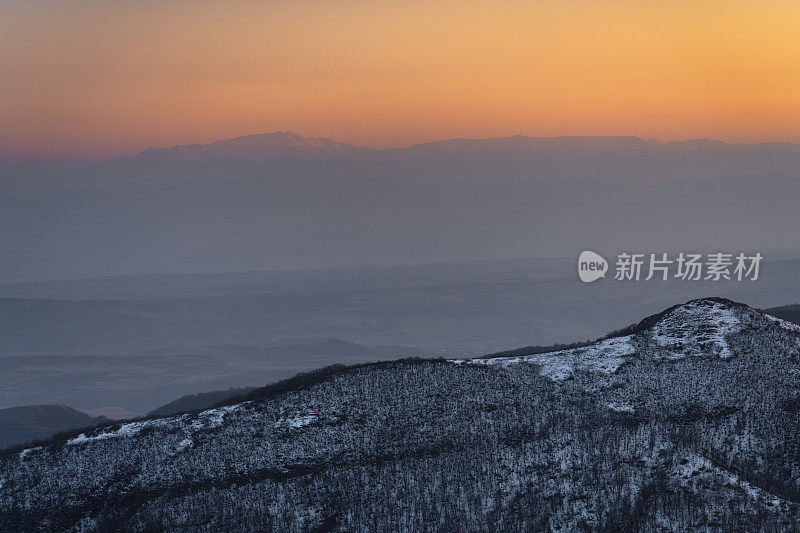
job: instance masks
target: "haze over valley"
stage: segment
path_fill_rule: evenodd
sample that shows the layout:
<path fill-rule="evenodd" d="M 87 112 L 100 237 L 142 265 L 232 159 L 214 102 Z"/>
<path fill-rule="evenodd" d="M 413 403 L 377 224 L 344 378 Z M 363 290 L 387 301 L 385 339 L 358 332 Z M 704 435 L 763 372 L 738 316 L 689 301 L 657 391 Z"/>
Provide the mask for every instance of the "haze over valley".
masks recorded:
<path fill-rule="evenodd" d="M 800 146 L 784 144 L 733 145 L 706 140 L 665 143 L 629 137 L 458 139 L 397 149 L 375 150 L 283 132 L 276 132 L 199 145 L 147 150 L 139 154 L 80 166 L 71 161 L 58 171 L 41 163 L 6 165 L 0 172 L 0 282 L 21 282 L 120 274 L 221 272 L 377 265 L 410 265 L 445 261 L 575 256 L 580 250 L 619 251 L 798 249 Z"/>
<path fill-rule="evenodd" d="M 575 258 L 461 262 L 417 266 L 221 274 L 119 276 L 54 282 L 0 285 L 0 376 L 0 408 L 33 404 L 63 404 L 97 415 L 119 418 L 143 414 L 182 395 L 232 387 L 259 386 L 322 366 L 417 356 L 434 357 L 469 357 L 531 345 L 547 345 L 593 339 L 673 304 L 702 294 L 726 296 L 764 309 L 800 301 L 796 278 L 800 263 L 792 254 L 767 254 L 759 281 L 659 281 L 619 282 L 610 278 L 586 285 L 577 280 Z"/>

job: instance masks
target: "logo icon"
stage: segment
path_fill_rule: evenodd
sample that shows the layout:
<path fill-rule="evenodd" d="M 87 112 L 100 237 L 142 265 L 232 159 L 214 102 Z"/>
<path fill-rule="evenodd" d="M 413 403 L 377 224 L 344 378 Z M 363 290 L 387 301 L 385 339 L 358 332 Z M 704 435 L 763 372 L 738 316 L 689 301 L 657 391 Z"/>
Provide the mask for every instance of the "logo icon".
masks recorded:
<path fill-rule="evenodd" d="M 578 260 L 578 273 L 579 277 L 582 282 L 589 283 L 604 277 L 608 269 L 608 263 L 602 256 L 592 251 L 587 250 L 581 253 Z"/>

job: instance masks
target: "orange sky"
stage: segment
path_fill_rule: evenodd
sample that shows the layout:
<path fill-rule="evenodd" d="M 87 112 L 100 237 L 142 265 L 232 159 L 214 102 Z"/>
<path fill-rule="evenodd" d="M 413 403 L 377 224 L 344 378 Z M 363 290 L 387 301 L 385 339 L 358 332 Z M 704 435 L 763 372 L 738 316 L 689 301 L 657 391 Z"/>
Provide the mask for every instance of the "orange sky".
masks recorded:
<path fill-rule="evenodd" d="M 736 1 L 574 0 L 508 2 L 456 1 L 282 1 L 260 2 L 210 1 L 5 1 L 0 4 L 0 156 L 101 156 L 129 153 L 149 147 L 195 142 L 282 129 L 370 146 L 394 146 L 458 136 L 481 137 L 514 135 L 634 135 L 666 139 L 709 137 L 731 141 L 800 141 L 800 1 Z"/>

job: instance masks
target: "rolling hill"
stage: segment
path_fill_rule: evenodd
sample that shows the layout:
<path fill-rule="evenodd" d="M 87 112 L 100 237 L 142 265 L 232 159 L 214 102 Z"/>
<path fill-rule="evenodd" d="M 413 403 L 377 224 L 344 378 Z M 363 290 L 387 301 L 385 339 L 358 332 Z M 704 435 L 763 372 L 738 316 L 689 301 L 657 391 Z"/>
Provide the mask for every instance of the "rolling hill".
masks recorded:
<path fill-rule="evenodd" d="M 766 312 L 772 315 L 793 323 L 800 324 L 800 304 L 791 304 L 783 306 L 766 309 Z"/>
<path fill-rule="evenodd" d="M 0 449 L 39 440 L 48 439 L 57 433 L 95 425 L 108 420 L 104 417 L 94 417 L 82 412 L 63 405 L 33 405 L 0 409 Z"/>
<path fill-rule="evenodd" d="M 800 327 L 726 299 L 701 299 L 666 309 L 620 334 L 586 345 L 556 352 L 474 359 L 408 360 L 323 369 L 250 392 L 247 396 L 205 411 L 129 421 L 64 435 L 37 447 L 7 451 L 0 459 L 0 528 L 10 530 L 282 530 L 501 530 L 505 531 L 646 530 L 793 530 L 800 527 Z"/>

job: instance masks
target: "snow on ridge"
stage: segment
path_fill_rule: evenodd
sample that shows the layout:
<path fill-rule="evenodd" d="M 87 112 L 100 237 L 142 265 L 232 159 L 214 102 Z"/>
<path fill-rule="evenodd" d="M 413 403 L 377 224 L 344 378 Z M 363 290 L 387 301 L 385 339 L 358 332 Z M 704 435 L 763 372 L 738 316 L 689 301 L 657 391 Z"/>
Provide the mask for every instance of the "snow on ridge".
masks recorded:
<path fill-rule="evenodd" d="M 231 412 L 238 410 L 243 404 L 236 404 L 204 411 L 198 414 L 197 418 L 191 425 L 192 429 L 212 429 L 218 427 L 223 423 L 225 415 Z"/>
<path fill-rule="evenodd" d="M 681 359 L 687 356 L 702 356 L 709 349 L 723 359 L 731 358 L 732 354 L 726 336 L 742 331 L 742 322 L 732 307 L 713 300 L 696 300 L 678 307 L 660 319 L 653 328 L 653 337 L 659 347 L 666 349 L 670 352 L 666 359 Z"/>
<path fill-rule="evenodd" d="M 122 424 L 116 431 L 105 431 L 92 435 L 81 434 L 67 441 L 67 445 L 76 445 L 96 441 L 114 438 L 136 437 L 144 428 L 154 428 L 169 427 L 182 428 L 189 439 L 191 435 L 199 430 L 216 428 L 223 424 L 225 415 L 237 410 L 249 402 L 237 404 L 202 411 L 189 423 L 190 415 L 184 414 L 171 417 L 139 421 Z"/>
<path fill-rule="evenodd" d="M 787 330 L 794 332 L 800 333 L 800 325 L 795 324 L 775 316 L 768 313 L 764 313 L 764 316 L 769 320 L 777 324 L 781 327 Z"/>
<path fill-rule="evenodd" d="M 19 454 L 19 459 L 22 460 L 29 454 L 36 451 L 41 449 L 41 446 L 35 446 L 37 447 L 27 448 L 22 450 Z"/>
<path fill-rule="evenodd" d="M 84 432 L 75 437 L 67 441 L 67 445 L 75 445 L 93 441 L 103 440 L 112 438 L 131 437 L 137 435 L 143 429 L 147 427 L 159 427 L 164 426 L 167 419 L 162 419 L 158 420 L 151 420 L 127 423 L 121 425 L 116 431 L 103 431 L 95 435 L 87 436 Z"/>
<path fill-rule="evenodd" d="M 632 335 L 602 340 L 596 343 L 583 347 L 545 353 L 514 357 L 502 357 L 482 359 L 458 360 L 450 360 L 455 364 L 473 364 L 504 367 L 521 363 L 529 363 L 536 364 L 541 366 L 540 374 L 554 381 L 562 381 L 572 377 L 576 371 L 585 371 L 609 375 L 614 373 L 625 363 L 626 358 L 635 354 L 636 350 L 631 342 Z"/>
<path fill-rule="evenodd" d="M 662 316 L 650 329 L 653 339 L 664 355 L 660 356 L 666 359 L 675 360 L 690 356 L 702 356 L 710 354 L 725 359 L 734 356 L 726 337 L 742 331 L 745 323 L 764 316 L 791 331 L 800 332 L 799 326 L 745 307 L 713 299 L 698 299 L 676 307 Z M 483 359 L 451 359 L 451 364 L 475 364 L 504 367 L 520 363 L 530 363 L 542 365 L 541 374 L 557 382 L 572 377 L 576 371 L 588 371 L 603 374 L 613 374 L 625 362 L 627 357 L 636 354 L 636 349 L 631 341 L 634 335 L 603 340 L 585 347 L 525 356 L 514 356 Z"/>

